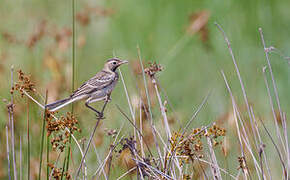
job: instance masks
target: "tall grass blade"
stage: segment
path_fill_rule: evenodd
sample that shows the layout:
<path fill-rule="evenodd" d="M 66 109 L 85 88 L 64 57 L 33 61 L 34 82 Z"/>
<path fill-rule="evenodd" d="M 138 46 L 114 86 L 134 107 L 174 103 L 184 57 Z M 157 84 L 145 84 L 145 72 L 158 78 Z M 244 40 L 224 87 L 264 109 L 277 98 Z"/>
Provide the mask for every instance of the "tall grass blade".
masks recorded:
<path fill-rule="evenodd" d="M 46 118 L 46 108 L 44 108 L 43 117 L 43 121 L 41 135 L 41 139 L 40 154 L 39 170 L 39 171 L 38 175 L 39 173 L 38 180 L 42 179 L 41 178 L 41 175 L 42 161 L 43 156 L 44 142 L 45 126 Z M 48 91 L 46 91 L 45 102 L 45 106 L 47 103 L 47 99 Z"/>

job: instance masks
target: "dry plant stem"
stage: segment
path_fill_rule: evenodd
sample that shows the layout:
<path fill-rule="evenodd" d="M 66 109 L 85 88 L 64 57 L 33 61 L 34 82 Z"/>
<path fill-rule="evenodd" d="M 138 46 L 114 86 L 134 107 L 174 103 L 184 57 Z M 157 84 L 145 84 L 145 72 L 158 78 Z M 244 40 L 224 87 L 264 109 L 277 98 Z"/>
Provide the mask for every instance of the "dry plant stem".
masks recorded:
<path fill-rule="evenodd" d="M 203 106 L 204 106 L 208 99 L 211 93 L 211 90 L 203 100 L 201 104 L 200 104 L 198 108 L 194 113 L 191 118 L 187 123 L 183 129 L 182 134 L 183 135 L 184 135 L 186 130 L 190 125 L 191 123 L 196 117 L 201 110 Z"/>
<path fill-rule="evenodd" d="M 242 140 L 240 131 L 238 122 L 237 117 L 237 112 L 236 112 L 237 110 L 235 101 L 233 95 L 226 78 L 224 73 L 222 70 L 221 73 L 223 77 L 227 88 L 230 95 L 232 101 L 233 111 L 237 131 L 238 135 L 239 143 L 241 150 L 242 156 L 245 157 L 244 149 L 243 148 L 242 144 Z M 248 168 L 247 164 L 245 160 L 246 166 Z M 244 174 L 245 175 L 245 179 L 247 179 L 246 175 Z M 246 172 L 249 172 L 249 170 L 247 169 L 248 171 Z M 250 173 L 249 174 L 250 176 Z M 251 176 L 250 177 L 251 179 Z"/>
<path fill-rule="evenodd" d="M 39 173 L 38 179 L 40 180 L 41 178 L 41 173 L 43 153 L 44 139 L 45 126 L 46 118 L 46 108 L 44 108 L 43 116 L 43 120 L 42 124 L 43 122 L 42 128 L 41 139 L 40 154 L 39 170 L 39 172 L 38 175 Z M 47 103 L 47 99 L 48 91 L 46 90 L 45 102 L 45 106 Z"/>
<path fill-rule="evenodd" d="M 279 157 L 280 161 L 282 165 L 283 170 L 285 174 L 284 173 L 285 179 L 287 175 L 286 174 L 287 171 L 283 160 L 282 157 L 282 156 L 278 148 L 278 147 L 270 133 L 261 119 L 259 119 L 264 129 L 269 137 L 275 148 Z"/>
<path fill-rule="evenodd" d="M 161 85 L 158 80 L 157 78 L 156 80 L 157 84 L 161 91 L 161 92 L 163 95 L 169 106 L 169 107 L 173 113 L 175 117 L 177 120 L 179 126 L 182 127 L 183 127 L 183 124 L 182 124 L 180 119 L 179 119 L 178 115 L 174 109 L 172 104 L 168 97 L 166 92 L 165 90 Z"/>
<path fill-rule="evenodd" d="M 95 126 L 90 136 L 86 149 L 83 156 L 82 157 L 81 162 L 77 170 L 76 176 L 75 179 L 77 179 L 81 168 L 84 162 L 85 158 L 86 155 L 88 151 L 93 137 L 100 121 L 103 117 L 97 117 L 97 121 Z M 103 114 L 106 106 L 108 102 L 109 101 L 105 101 L 105 102 L 101 111 L 101 114 Z"/>
<path fill-rule="evenodd" d="M 216 179 L 222 180 L 219 166 L 214 152 L 212 142 L 210 138 L 211 137 L 207 137 L 207 142 L 209 147 L 210 155 L 212 162 L 215 165 L 210 167 L 213 167 L 211 168 L 212 170 L 213 175 L 215 178 Z M 204 131 L 207 133 L 207 130 Z"/>
<path fill-rule="evenodd" d="M 49 161 L 49 150 L 50 148 L 49 147 L 50 139 L 48 135 L 46 139 L 47 139 L 47 141 L 46 148 L 47 146 L 46 153 L 46 166 L 47 176 L 47 180 L 48 180 L 49 176 L 49 165 L 48 167 Z"/>
<path fill-rule="evenodd" d="M 271 107 L 272 114 L 274 119 L 276 130 L 277 136 L 281 142 L 283 147 L 284 147 L 285 153 L 286 153 L 285 145 L 283 145 L 284 143 L 282 139 L 282 138 L 279 128 L 278 122 L 274 108 L 274 106 L 272 98 L 270 91 L 270 89 L 266 75 L 266 67 L 263 67 L 262 72 L 263 70 L 263 74 L 265 85 L 266 85 L 267 93 L 269 98 L 269 102 Z M 281 118 L 282 120 L 282 115 Z"/>
<path fill-rule="evenodd" d="M 94 150 L 99 164 L 99 167 L 102 163 L 100 159 L 99 155 L 96 148 L 95 144 L 93 143 Z M 106 173 L 104 169 L 105 168 L 102 168 L 102 172 L 106 180 L 108 180 Z"/>
<path fill-rule="evenodd" d="M 126 172 L 116 179 L 116 180 L 120 180 L 121 179 L 136 169 L 136 167 L 134 167 L 132 168 Z"/>
<path fill-rule="evenodd" d="M 168 141 L 171 137 L 171 133 L 170 128 L 167 117 L 166 112 L 166 108 L 165 108 L 163 103 L 161 99 L 161 98 L 157 85 L 155 77 L 153 76 L 151 79 L 152 82 L 154 86 L 156 94 L 159 104 L 164 123 L 167 137 Z"/>
<path fill-rule="evenodd" d="M 143 134 L 140 132 L 140 131 L 130 119 L 124 112 L 117 104 L 115 104 L 120 113 L 127 119 L 130 123 L 137 131 L 140 135 L 141 136 L 144 138 Z M 146 146 L 148 151 L 153 158 L 153 155 L 147 143 L 144 142 Z"/>
<path fill-rule="evenodd" d="M 287 155 L 287 159 L 288 163 L 287 164 L 288 166 L 287 171 L 287 175 L 286 179 L 289 179 L 290 161 L 289 146 L 288 141 L 287 126 L 286 121 L 287 123 L 286 118 L 286 114 L 284 111 L 282 121 L 282 123 L 285 125 L 283 126 L 285 139 L 286 146 L 287 148 L 286 147 Z"/>
<path fill-rule="evenodd" d="M 136 126 L 136 122 L 135 113 L 133 111 L 132 105 L 130 100 L 126 85 L 122 74 L 121 69 L 120 68 L 119 71 L 121 79 L 123 86 L 126 96 L 130 111 L 133 121 L 134 119 L 134 123 Z M 134 140 L 136 140 L 136 132 L 135 128 L 133 128 L 134 130 Z"/>
<path fill-rule="evenodd" d="M 22 180 L 22 140 L 21 135 L 19 139 L 20 139 L 20 145 L 19 160 L 19 167 L 20 165 L 19 169 L 20 167 L 19 175 L 19 179 Z"/>
<path fill-rule="evenodd" d="M 265 174 L 264 176 L 263 163 L 262 156 L 264 149 L 263 151 L 262 145 L 261 143 L 261 149 L 259 151 L 259 157 L 261 169 L 262 173 L 261 171 L 262 176 L 262 180 L 264 180 L 264 178 Z"/>
<path fill-rule="evenodd" d="M 234 55 L 233 52 L 230 42 L 224 31 L 220 25 L 216 23 L 215 24 L 222 34 L 226 43 L 232 59 L 233 63 L 235 67 L 236 73 L 238 77 L 241 87 L 243 95 L 244 100 L 246 104 L 247 108 L 248 115 L 250 119 L 250 124 L 253 124 L 252 115 L 251 117 L 249 102 L 248 104 L 248 100 L 245 89 L 239 69 Z M 252 125 L 251 128 L 253 132 L 254 135 L 254 131 Z"/>
<path fill-rule="evenodd" d="M 153 118 L 151 109 L 151 105 L 149 93 L 147 85 L 146 77 L 143 64 L 142 61 L 141 54 L 140 50 L 139 45 L 137 45 L 138 55 L 139 60 L 142 71 L 142 73 L 144 84 L 146 95 L 148 107 L 149 112 L 150 116 L 150 118 L 151 126 L 153 123 Z"/>
<path fill-rule="evenodd" d="M 10 125 L 11 131 L 11 135 L 12 151 L 13 165 L 14 179 L 17 180 L 17 169 L 16 165 L 15 148 L 15 138 L 14 133 L 15 135 L 14 130 L 14 109 L 13 98 L 13 94 L 11 94 L 11 99 L 10 104 L 8 108 L 9 117 L 9 121 L 11 126 Z M 11 90 L 14 84 L 13 79 L 13 74 L 14 68 L 15 67 L 11 66 Z"/>
<path fill-rule="evenodd" d="M 29 99 L 27 96 L 27 160 L 28 158 L 27 163 L 27 180 L 30 180 L 30 129 L 29 125 L 30 127 L 29 122 Z"/>
<path fill-rule="evenodd" d="M 139 116 L 140 123 L 139 121 L 140 127 L 140 131 L 143 135 L 143 123 L 142 119 L 143 121 L 142 116 L 142 101 L 140 97 L 139 106 L 139 114 L 140 118 Z M 141 150 L 142 157 L 143 157 L 144 159 L 145 155 L 143 144 L 143 137 L 139 135 L 138 137 L 139 137 L 140 146 Z"/>
<path fill-rule="evenodd" d="M 265 54 L 268 67 L 270 72 L 273 85 L 275 95 L 279 111 L 281 119 L 283 116 L 283 114 L 281 109 L 279 97 L 277 88 L 276 81 L 275 81 L 271 65 L 269 57 L 269 51 L 267 49 L 264 38 L 262 28 L 259 28 L 259 30 L 261 38 L 262 43 L 264 47 L 264 50 Z"/>
<path fill-rule="evenodd" d="M 9 180 L 11 180 L 11 176 L 10 163 L 10 156 L 9 141 L 9 136 L 8 138 L 9 134 L 8 131 L 8 127 L 6 124 L 6 143 L 7 155 L 8 169 L 8 174 Z"/>
<path fill-rule="evenodd" d="M 231 174 L 222 168 L 219 167 L 212 163 L 205 160 L 201 159 L 197 157 L 195 158 L 200 161 L 210 165 L 210 166 L 214 166 L 213 167 L 218 169 L 222 172 L 230 176 L 231 178 L 236 179 L 236 177 L 235 177 Z"/>
<path fill-rule="evenodd" d="M 114 140 L 113 145 L 110 149 L 110 150 L 106 157 L 103 161 L 103 162 L 98 168 L 93 175 L 92 179 L 98 174 L 97 178 L 95 179 L 99 179 L 99 177 L 101 174 L 100 170 L 101 172 L 101 170 L 105 172 L 104 167 L 106 164 L 108 160 L 111 155 L 111 154 L 116 147 L 120 142 L 122 140 L 123 136 L 122 136 L 118 142 L 117 141 L 118 136 L 119 136 L 121 131 L 123 128 L 124 124 L 123 124 Z"/>
<path fill-rule="evenodd" d="M 55 167 L 56 167 L 60 157 L 61 153 L 62 152 L 60 152 L 57 157 L 56 161 L 55 161 L 53 169 L 52 168 L 51 172 L 49 176 L 49 180 L 51 180 L 53 172 L 54 172 Z"/>
<path fill-rule="evenodd" d="M 76 72 L 75 70 L 76 54 L 76 32 L 75 15 L 76 5 L 75 0 L 72 0 L 72 88 L 71 86 L 72 92 L 74 92 Z M 71 139 L 72 137 L 70 135 L 69 139 L 67 151 L 67 160 L 66 169 L 65 171 L 68 171 L 69 167 L 70 158 L 71 144 Z M 74 106 L 72 102 L 71 107 L 71 112 L 73 115 L 74 110 Z M 62 170 L 64 171 L 64 169 Z M 61 178 L 62 180 L 62 177 Z"/>
<path fill-rule="evenodd" d="M 253 118 L 255 124 L 254 124 L 257 134 L 259 141 L 260 144 L 264 144 L 262 140 L 259 132 L 257 123 L 253 110 L 253 109 L 250 105 L 250 108 Z M 270 179 L 271 180 L 272 180 L 272 178 L 270 170 L 267 159 L 265 151 L 262 152 L 263 156 L 266 166 L 266 170 L 267 168 L 268 175 Z"/>
<path fill-rule="evenodd" d="M 158 177 L 155 173 L 157 173 L 162 176 L 163 176 L 163 178 L 169 179 L 173 179 L 173 178 L 157 169 L 152 166 L 151 166 L 146 163 L 144 163 L 144 162 L 137 159 L 133 159 L 135 158 L 132 159 L 138 163 L 145 165 L 149 170 L 150 168 L 150 170 L 154 175 Z"/>
<path fill-rule="evenodd" d="M 70 135 L 73 139 L 77 145 L 79 150 L 80 150 L 81 155 L 83 156 L 83 152 L 80 145 L 77 140 L 68 128 L 66 126 L 65 130 L 70 133 Z M 37 101 L 32 97 L 25 91 L 22 92 L 30 99 L 34 102 L 40 107 L 43 109 L 45 108 L 44 106 Z M 52 116 L 55 120 L 59 120 L 58 119 L 56 116 L 52 115 Z"/>

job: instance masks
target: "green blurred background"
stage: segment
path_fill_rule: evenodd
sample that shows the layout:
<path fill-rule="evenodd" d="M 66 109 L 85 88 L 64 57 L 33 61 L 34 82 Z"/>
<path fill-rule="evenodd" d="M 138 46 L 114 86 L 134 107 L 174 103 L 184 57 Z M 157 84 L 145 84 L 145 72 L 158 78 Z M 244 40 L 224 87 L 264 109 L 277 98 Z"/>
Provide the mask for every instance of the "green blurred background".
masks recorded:
<path fill-rule="evenodd" d="M 162 87 L 166 93 L 174 110 L 169 110 L 169 115 L 181 120 L 180 124 L 185 124 L 206 95 L 212 89 L 212 93 L 205 107 L 194 121 L 191 127 L 201 126 L 217 120 L 232 111 L 230 99 L 220 72 L 224 70 L 233 92 L 240 106 L 244 107 L 241 90 L 230 55 L 222 35 L 213 23 L 217 22 L 223 27 L 231 42 L 245 86 L 250 103 L 254 106 L 259 118 L 267 120 L 267 123 L 272 123 L 271 111 L 261 68 L 266 65 L 266 61 L 260 37 L 258 31 L 259 26 L 263 29 L 267 45 L 277 47 L 285 56 L 290 54 L 290 0 L 250 0 L 228 1 L 206 0 L 100 0 L 96 1 L 90 0 L 76 1 L 76 87 L 89 78 L 102 68 L 104 61 L 114 55 L 129 60 L 130 64 L 121 68 L 131 99 L 139 95 L 136 86 L 136 75 L 134 71 L 138 63 L 138 45 L 146 67 L 149 61 L 155 61 L 163 66 L 164 70 L 157 75 Z M 10 99 L 10 66 L 14 66 L 15 70 L 21 69 L 31 75 L 36 84 L 37 89 L 43 96 L 48 88 L 49 102 L 64 97 L 71 93 L 72 31 L 72 1 L 66 0 L 62 1 L 56 0 L 45 1 L 33 0 L 1 0 L 0 5 L 0 99 Z M 279 92 L 282 109 L 289 114 L 290 102 L 289 96 L 290 88 L 289 62 L 273 52 L 270 57 Z M 106 120 L 101 123 L 103 128 L 119 128 L 123 122 L 127 127 L 123 135 L 132 135 L 133 129 L 117 110 L 114 104 L 119 104 L 129 115 L 129 110 L 123 86 L 120 82 L 112 96 L 112 101 L 107 110 Z M 16 111 L 16 137 L 22 136 L 25 149 L 26 125 L 26 98 L 15 95 Z M 90 131 L 95 122 L 93 115 L 84 108 L 82 103 L 77 103 L 75 107 L 83 133 L 77 137 L 88 137 Z M 40 132 L 42 111 L 31 103 L 32 147 L 38 147 L 40 141 L 37 136 Z M 7 111 L 5 107 L 5 103 L 1 101 L 2 106 L 0 114 L 1 142 L 1 157 L 5 158 L 5 126 L 7 122 Z M 238 152 L 234 151 L 230 153 L 229 164 L 230 172 L 236 172 L 237 163 L 236 158 Z M 104 144 L 97 148 L 103 159 L 107 150 L 108 144 L 112 139 L 104 136 Z M 190 30 L 198 18 L 205 18 L 209 17 L 197 32 Z M 2 160 L 0 178 L 7 178 L 7 163 Z M 159 108 L 154 111 L 155 121 L 161 129 Z M 40 148 L 32 148 L 32 153 L 35 159 Z M 234 143 L 237 139 L 233 132 L 229 139 Z M 228 129 L 235 127 L 226 122 L 222 125 Z M 179 122 L 174 122 L 171 127 L 179 128 Z M 92 163 L 95 159 L 94 154 L 91 154 Z M 274 172 L 279 177 L 280 170 Z M 79 154 L 75 148 L 74 153 Z M 269 151 L 274 150 L 269 147 Z"/>

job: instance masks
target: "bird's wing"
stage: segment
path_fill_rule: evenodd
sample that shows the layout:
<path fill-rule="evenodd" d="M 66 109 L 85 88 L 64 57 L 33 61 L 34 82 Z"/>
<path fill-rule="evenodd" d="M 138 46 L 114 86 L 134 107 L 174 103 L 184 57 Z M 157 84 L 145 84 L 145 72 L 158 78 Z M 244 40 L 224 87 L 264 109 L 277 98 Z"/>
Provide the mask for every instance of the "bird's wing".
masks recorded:
<path fill-rule="evenodd" d="M 102 71 L 98 73 L 93 77 L 80 86 L 71 96 L 72 97 L 74 97 L 82 95 L 89 94 L 94 91 L 100 90 L 106 87 L 115 81 L 115 76 L 117 75 L 103 71 Z"/>

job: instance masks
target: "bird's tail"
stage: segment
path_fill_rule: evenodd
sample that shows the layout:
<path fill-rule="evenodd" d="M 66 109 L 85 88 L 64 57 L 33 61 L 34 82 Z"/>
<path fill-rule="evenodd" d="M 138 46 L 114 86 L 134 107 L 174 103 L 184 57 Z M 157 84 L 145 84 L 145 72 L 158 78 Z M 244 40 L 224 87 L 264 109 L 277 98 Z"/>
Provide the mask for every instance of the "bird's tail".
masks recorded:
<path fill-rule="evenodd" d="M 73 98 L 70 97 L 68 98 L 54 102 L 55 103 L 48 104 L 45 106 L 47 110 L 48 109 L 50 111 L 55 111 L 75 101 L 77 99 Z"/>

